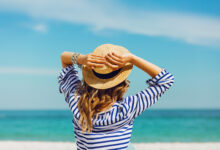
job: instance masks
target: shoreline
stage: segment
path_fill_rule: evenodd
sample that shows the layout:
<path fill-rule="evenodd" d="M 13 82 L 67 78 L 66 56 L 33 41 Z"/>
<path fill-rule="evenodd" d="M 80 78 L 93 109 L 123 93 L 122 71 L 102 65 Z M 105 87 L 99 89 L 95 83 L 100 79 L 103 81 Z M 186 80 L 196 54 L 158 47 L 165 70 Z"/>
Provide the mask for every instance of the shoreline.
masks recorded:
<path fill-rule="evenodd" d="M 219 150 L 220 148 L 220 142 L 184 142 L 168 142 L 164 143 L 160 142 L 157 142 L 153 143 L 131 143 L 135 149 L 140 150 L 208 150 Z M 76 143 L 74 142 L 59 142 L 39 141 L 18 141 L 6 140 L 4 141 L 0 141 L 0 149 L 7 150 L 72 150 L 76 149 Z"/>

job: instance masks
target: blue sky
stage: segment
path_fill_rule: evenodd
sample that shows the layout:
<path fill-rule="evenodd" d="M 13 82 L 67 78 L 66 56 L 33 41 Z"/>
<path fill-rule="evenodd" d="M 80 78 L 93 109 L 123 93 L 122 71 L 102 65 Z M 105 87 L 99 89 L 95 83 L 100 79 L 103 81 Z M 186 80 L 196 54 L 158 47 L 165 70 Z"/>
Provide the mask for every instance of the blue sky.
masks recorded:
<path fill-rule="evenodd" d="M 61 69 L 60 54 L 64 51 L 76 51 L 83 54 L 91 53 L 97 46 L 107 43 L 115 44 L 123 46 L 136 55 L 166 69 L 175 76 L 175 82 L 172 88 L 168 90 L 152 108 L 170 108 L 174 109 L 183 108 L 220 108 L 220 104 L 218 92 L 220 82 L 219 78 L 220 74 L 219 66 L 220 50 L 220 5 L 218 1 L 199 0 L 189 1 L 124 1 L 103 1 L 99 0 L 91 1 L 84 0 L 80 1 L 72 0 L 63 1 L 53 0 L 44 1 L 42 0 L 36 1 L 0 0 L 0 74 L 1 80 L 0 109 L 69 109 L 64 100 L 64 96 L 59 93 L 58 86 L 57 77 Z M 134 94 L 139 91 L 147 87 L 145 81 L 151 77 L 135 66 L 128 79 L 131 81 L 131 86 L 126 95 Z M 78 68 L 80 78 L 82 78 L 80 70 Z"/>

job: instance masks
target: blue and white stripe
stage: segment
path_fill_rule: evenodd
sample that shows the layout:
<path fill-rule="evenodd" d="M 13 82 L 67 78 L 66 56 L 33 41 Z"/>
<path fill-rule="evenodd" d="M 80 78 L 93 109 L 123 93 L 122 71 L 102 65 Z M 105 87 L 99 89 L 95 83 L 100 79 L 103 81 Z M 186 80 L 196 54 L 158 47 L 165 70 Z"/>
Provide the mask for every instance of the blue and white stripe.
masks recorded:
<path fill-rule="evenodd" d="M 93 124 L 93 128 L 91 133 L 82 133 L 78 121 L 80 117 L 80 114 L 77 107 L 79 96 L 74 99 L 75 89 L 79 80 L 78 72 L 73 64 L 62 69 L 58 78 L 59 88 L 59 92 L 64 94 L 65 100 L 69 105 L 70 109 L 73 114 L 72 124 L 73 124 L 77 147 L 78 150 L 88 150 L 92 149 L 99 150 L 115 149 L 119 150 L 123 150 L 127 149 L 130 139 L 133 127 L 133 123 L 134 119 L 140 115 L 148 108 L 158 100 L 164 93 L 168 89 L 173 85 L 174 81 L 174 76 L 168 72 L 164 69 L 157 75 L 153 78 L 146 80 L 147 88 L 133 95 L 128 96 L 121 100 L 116 102 L 111 108 L 104 112 L 100 113 L 95 121 L 95 116 L 92 120 Z"/>

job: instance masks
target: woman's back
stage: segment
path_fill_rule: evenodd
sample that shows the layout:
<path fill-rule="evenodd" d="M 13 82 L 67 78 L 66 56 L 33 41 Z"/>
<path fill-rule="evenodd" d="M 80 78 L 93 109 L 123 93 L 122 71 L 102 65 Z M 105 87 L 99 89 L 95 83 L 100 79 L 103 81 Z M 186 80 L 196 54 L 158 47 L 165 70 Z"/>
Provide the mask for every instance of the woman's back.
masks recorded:
<path fill-rule="evenodd" d="M 164 69 L 154 77 L 145 81 L 149 85 L 145 89 L 133 95 L 128 96 L 119 101 L 117 101 L 113 104 L 111 108 L 104 112 L 99 113 L 97 118 L 93 117 L 92 120 L 93 128 L 91 133 L 82 133 L 81 127 L 78 123 L 80 118 L 80 114 L 77 107 L 78 101 L 80 97 L 78 96 L 75 97 L 75 90 L 78 83 L 80 82 L 78 74 L 74 65 L 69 65 L 61 70 L 60 74 L 58 77 L 59 89 L 60 93 L 64 93 L 66 102 L 69 104 L 70 109 L 73 114 L 73 118 L 72 121 L 74 129 L 75 136 L 78 149 L 104 149 L 102 150 L 111 149 L 127 149 L 130 140 L 133 127 L 133 123 L 134 119 L 140 115 L 144 111 L 157 101 L 159 97 L 161 97 L 164 92 L 171 87 L 174 81 L 174 76 L 168 72 Z"/>
<path fill-rule="evenodd" d="M 98 117 L 96 119 L 94 116 L 92 120 L 93 124 L 93 128 L 91 133 L 82 133 L 82 131 L 79 125 L 78 126 L 78 121 L 80 117 L 80 113 L 76 112 L 73 119 L 74 132 L 75 134 L 76 142 L 81 144 L 77 144 L 79 148 L 86 149 L 126 149 L 130 140 L 131 135 L 133 126 L 133 120 L 125 115 L 126 114 L 125 110 L 122 105 L 117 102 L 110 108 L 110 109 L 104 112 L 99 113 Z"/>

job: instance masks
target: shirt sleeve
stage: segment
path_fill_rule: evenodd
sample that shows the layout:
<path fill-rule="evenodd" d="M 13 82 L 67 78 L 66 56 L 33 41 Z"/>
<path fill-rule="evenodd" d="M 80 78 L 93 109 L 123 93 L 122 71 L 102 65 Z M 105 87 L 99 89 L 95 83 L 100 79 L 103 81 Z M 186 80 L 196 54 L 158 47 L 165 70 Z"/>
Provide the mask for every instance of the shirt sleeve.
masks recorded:
<path fill-rule="evenodd" d="M 66 67 L 61 69 L 60 73 L 57 78 L 58 78 L 59 90 L 59 92 L 64 94 L 65 98 L 65 100 L 68 104 L 69 103 L 70 95 L 70 94 L 75 92 L 77 86 L 80 81 L 79 79 L 78 72 L 75 67 L 74 65 L 70 65 Z"/>
<path fill-rule="evenodd" d="M 148 84 L 148 88 L 145 89 L 139 92 L 134 95 L 131 95 L 125 98 L 124 104 L 123 104 L 128 116 L 132 119 L 136 118 L 138 116 L 144 111 L 151 106 L 156 102 L 157 102 L 160 97 L 173 85 L 174 81 L 174 76 L 168 72 L 167 71 L 164 67 L 161 72 L 154 77 L 150 79 L 146 80 L 146 84 Z"/>

